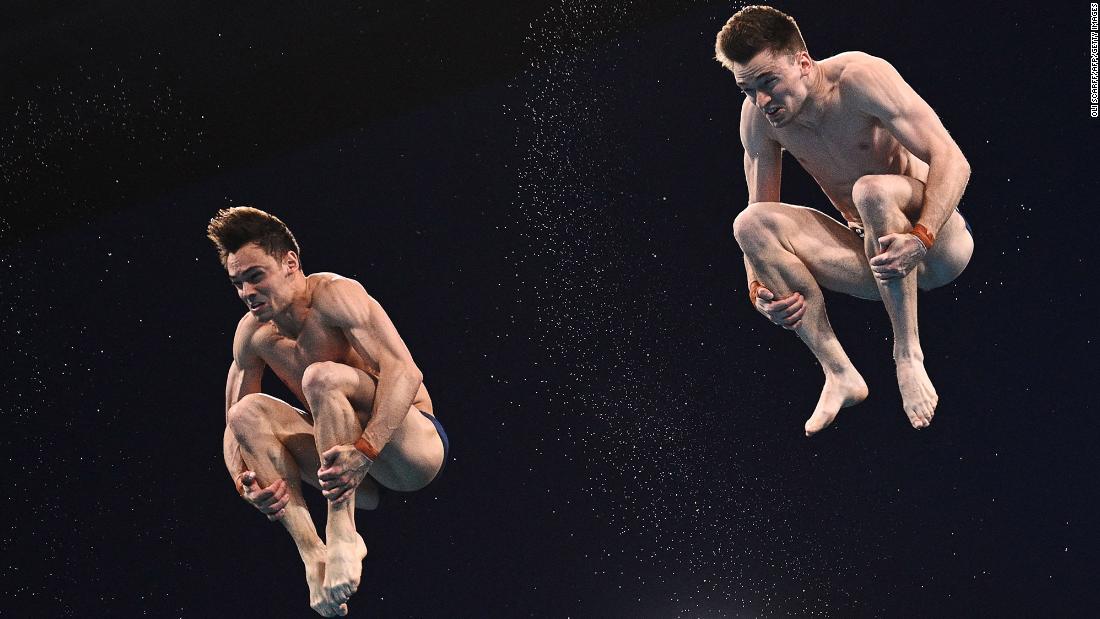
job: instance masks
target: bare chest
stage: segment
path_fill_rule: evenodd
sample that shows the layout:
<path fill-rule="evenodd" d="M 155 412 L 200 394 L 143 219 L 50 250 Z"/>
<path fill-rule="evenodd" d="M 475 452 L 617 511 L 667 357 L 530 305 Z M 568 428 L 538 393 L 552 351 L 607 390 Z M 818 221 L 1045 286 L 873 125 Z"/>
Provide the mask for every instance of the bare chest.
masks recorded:
<path fill-rule="evenodd" d="M 823 119 L 818 126 L 811 128 L 795 125 L 776 130 L 776 136 L 780 143 L 803 167 L 815 180 L 837 208 L 847 216 L 849 210 L 854 211 L 851 199 L 852 186 L 860 177 L 873 174 L 910 174 L 910 155 L 897 140 L 875 119 L 850 114 L 846 115 L 834 112 Z"/>
<path fill-rule="evenodd" d="M 307 317 L 299 334 L 295 337 L 289 337 L 280 333 L 274 325 L 266 325 L 257 332 L 253 342 L 256 350 L 268 366 L 290 388 L 296 392 L 300 390 L 302 376 L 306 368 L 313 363 L 324 361 L 334 361 L 359 366 L 352 358 L 355 354 L 344 334 L 341 330 L 325 326 L 313 317 Z"/>

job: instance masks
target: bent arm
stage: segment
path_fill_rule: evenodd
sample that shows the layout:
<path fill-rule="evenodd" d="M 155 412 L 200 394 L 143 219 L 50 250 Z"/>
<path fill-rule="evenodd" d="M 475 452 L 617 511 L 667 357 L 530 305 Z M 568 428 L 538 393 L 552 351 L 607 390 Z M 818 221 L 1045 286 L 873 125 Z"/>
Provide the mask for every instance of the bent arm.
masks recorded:
<path fill-rule="evenodd" d="M 351 345 L 366 362 L 374 364 L 378 369 L 378 382 L 371 415 L 362 436 L 380 453 L 396 430 L 402 426 L 422 383 L 422 374 L 413 361 L 410 353 L 384 310 L 356 281 L 348 279 L 340 279 L 329 283 L 321 300 L 322 313 L 330 324 L 342 329 Z"/>
<path fill-rule="evenodd" d="M 934 234 L 938 233 L 960 202 L 970 176 L 971 168 L 960 148 L 951 137 L 934 111 L 902 78 L 898 72 L 885 60 L 873 58 L 846 74 L 841 86 L 855 98 L 864 112 L 878 119 L 902 145 L 929 166 L 922 206 L 917 221 Z"/>
<path fill-rule="evenodd" d="M 746 182 L 748 193 L 748 204 L 759 202 L 778 202 L 780 198 L 782 157 L 782 148 L 771 136 L 765 120 L 760 116 L 759 110 L 746 99 L 741 108 L 740 135 L 744 149 L 744 163 Z"/>
<path fill-rule="evenodd" d="M 236 484 L 240 474 L 248 468 L 244 461 L 239 444 L 228 423 L 229 410 L 244 396 L 261 391 L 262 376 L 265 366 L 263 361 L 235 341 L 234 346 L 234 359 L 229 368 L 225 393 L 225 407 L 227 422 L 223 435 L 223 455 L 227 469 Z"/>

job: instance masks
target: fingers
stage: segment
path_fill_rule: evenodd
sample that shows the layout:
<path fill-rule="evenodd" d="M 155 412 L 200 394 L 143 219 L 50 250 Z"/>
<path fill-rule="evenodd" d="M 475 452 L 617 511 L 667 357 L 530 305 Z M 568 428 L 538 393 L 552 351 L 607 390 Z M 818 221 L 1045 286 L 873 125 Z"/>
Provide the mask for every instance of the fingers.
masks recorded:
<path fill-rule="evenodd" d="M 351 496 L 350 489 L 346 486 L 337 489 L 329 493 L 326 497 L 334 506 L 342 505 Z"/>
<path fill-rule="evenodd" d="M 250 471 L 244 471 L 238 476 L 237 483 L 239 484 L 238 491 L 241 497 L 249 501 L 249 493 L 251 489 L 250 487 L 254 480 L 255 474 Z"/>
<path fill-rule="evenodd" d="M 795 292 L 782 299 L 773 301 L 767 304 L 770 313 L 778 313 L 785 312 L 795 304 L 801 301 L 803 298 L 800 293 Z"/>
<path fill-rule="evenodd" d="M 875 278 L 881 281 L 887 281 L 903 277 L 908 273 L 909 269 L 903 264 L 899 264 L 902 260 L 902 256 L 885 251 L 869 259 L 869 265 Z"/>
<path fill-rule="evenodd" d="M 801 319 L 805 313 L 806 309 L 805 302 L 799 304 L 795 312 L 782 321 L 781 326 L 789 330 L 796 330 L 801 323 Z"/>
<path fill-rule="evenodd" d="M 363 480 L 356 481 L 351 481 L 343 487 L 339 495 L 335 496 L 333 499 L 333 504 L 337 506 L 341 505 L 353 499 L 356 491 Z"/>
<path fill-rule="evenodd" d="M 322 490 L 322 493 L 325 498 L 334 504 L 339 504 L 350 498 L 350 491 L 355 489 L 358 484 L 354 484 L 350 482 L 342 482 L 332 485 L 328 490 Z"/>
<path fill-rule="evenodd" d="M 285 510 L 290 498 L 289 489 L 285 480 L 280 479 L 264 489 L 253 489 L 246 491 L 245 498 L 271 521 L 280 520 L 285 514 Z"/>
<path fill-rule="evenodd" d="M 761 284 L 757 289 L 757 299 L 767 301 L 774 299 L 774 294 L 768 289 Z"/>
<path fill-rule="evenodd" d="M 318 470 L 318 477 L 321 487 L 323 496 L 330 501 L 335 501 L 343 492 L 346 488 L 350 479 L 345 470 L 338 467 L 322 468 Z"/>
<path fill-rule="evenodd" d="M 254 503 L 262 510 L 265 510 L 280 503 L 284 504 L 289 494 L 285 480 L 278 480 L 273 484 L 253 496 Z"/>
<path fill-rule="evenodd" d="M 336 446 L 335 446 L 321 454 L 321 458 L 322 464 L 330 466 L 334 463 L 339 453 Z"/>
<path fill-rule="evenodd" d="M 806 305 L 804 297 L 799 293 L 795 292 L 782 299 L 761 305 L 760 310 L 775 324 L 782 326 L 788 326 L 794 321 L 800 319 L 805 310 Z"/>
<path fill-rule="evenodd" d="M 336 506 L 351 498 L 351 491 L 357 488 L 361 480 L 357 480 L 351 475 L 345 474 L 322 482 L 322 495 Z"/>
<path fill-rule="evenodd" d="M 896 266 L 889 264 L 875 264 L 871 263 L 871 269 L 875 278 L 881 281 L 887 281 L 904 277 L 908 271 L 903 267 Z"/>
<path fill-rule="evenodd" d="M 336 469 L 321 469 L 318 473 L 322 494 L 327 498 L 331 500 L 333 495 L 348 484 L 349 480 L 349 476 L 344 471 Z"/>
<path fill-rule="evenodd" d="M 898 234 L 890 234 L 878 238 L 878 242 L 884 250 L 890 246 L 898 237 Z"/>
<path fill-rule="evenodd" d="M 343 467 L 323 467 L 318 470 L 318 478 L 322 483 L 340 478 L 343 471 Z"/>

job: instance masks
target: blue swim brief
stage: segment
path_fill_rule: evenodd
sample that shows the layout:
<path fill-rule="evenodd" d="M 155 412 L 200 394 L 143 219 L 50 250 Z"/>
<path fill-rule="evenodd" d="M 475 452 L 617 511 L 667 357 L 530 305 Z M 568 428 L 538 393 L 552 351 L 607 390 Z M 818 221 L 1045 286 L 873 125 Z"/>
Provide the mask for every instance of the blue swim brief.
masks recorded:
<path fill-rule="evenodd" d="M 446 467 L 449 456 L 450 445 L 448 436 L 441 423 L 434 415 L 423 411 L 419 411 L 433 423 L 442 442 L 444 451 L 443 460 L 441 467 L 432 481 L 438 478 Z"/>

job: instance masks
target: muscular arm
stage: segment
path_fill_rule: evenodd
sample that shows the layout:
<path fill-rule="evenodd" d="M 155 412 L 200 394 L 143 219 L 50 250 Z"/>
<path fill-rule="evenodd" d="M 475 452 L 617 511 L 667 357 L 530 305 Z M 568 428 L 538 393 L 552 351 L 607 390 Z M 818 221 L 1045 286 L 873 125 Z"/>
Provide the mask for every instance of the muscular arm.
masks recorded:
<path fill-rule="evenodd" d="M 375 364 L 378 369 L 378 382 L 371 416 L 362 436 L 378 451 L 382 450 L 395 432 L 403 423 L 422 383 L 422 375 L 394 326 L 380 305 L 355 280 L 339 279 L 329 283 L 314 303 L 327 323 L 341 329 L 353 347 L 367 363 Z"/>
<path fill-rule="evenodd" d="M 225 394 L 225 407 L 227 419 L 230 408 L 246 395 L 261 392 L 261 382 L 265 364 L 251 349 L 248 343 L 251 333 L 241 322 L 233 343 L 234 359 L 229 368 Z M 227 424 L 223 437 L 223 454 L 227 468 L 235 483 L 240 473 L 248 468 L 242 458 L 240 447 L 233 433 Z"/>
<path fill-rule="evenodd" d="M 959 203 L 969 178 L 971 169 L 966 159 L 933 110 L 902 78 L 898 72 L 885 60 L 871 57 L 846 69 L 840 84 L 843 97 L 851 97 L 861 111 L 879 120 L 888 131 L 907 149 L 929 165 L 922 207 L 917 223 L 924 225 L 932 234 L 937 234 Z"/>
<path fill-rule="evenodd" d="M 742 104 L 740 126 L 740 135 L 744 149 L 744 165 L 749 204 L 757 202 L 776 202 L 780 200 L 782 156 L 782 148 L 771 136 L 766 120 L 761 117 L 761 113 L 747 98 Z"/>

